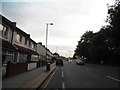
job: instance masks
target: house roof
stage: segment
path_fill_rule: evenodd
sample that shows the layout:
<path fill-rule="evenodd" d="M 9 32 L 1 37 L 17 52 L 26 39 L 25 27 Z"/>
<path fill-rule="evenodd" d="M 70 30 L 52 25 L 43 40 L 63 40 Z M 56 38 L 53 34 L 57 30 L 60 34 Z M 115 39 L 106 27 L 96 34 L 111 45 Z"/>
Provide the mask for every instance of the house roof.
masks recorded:
<path fill-rule="evenodd" d="M 1 24 L 6 25 L 4 24 L 11 26 L 9 27 L 14 28 L 14 30 L 23 35 L 27 37 L 28 38 L 30 38 L 30 34 L 28 34 L 21 30 L 20 28 L 16 27 L 16 22 L 12 22 L 8 19 L 0 14 L 0 18 L 2 18 L 0 22 Z"/>
<path fill-rule="evenodd" d="M 30 34 L 28 34 L 22 30 L 20 28 L 16 27 L 16 22 L 12 22 L 8 19 L 2 15 L 0 13 L 0 18 L 2 18 L 0 21 L 1 24 L 6 25 L 4 24 L 11 26 L 9 27 L 14 28 L 15 31 L 20 34 L 31 40 L 33 43 L 37 45 L 37 43 L 33 40 L 30 38 Z M 12 29 L 11 28 L 11 30 L 12 30 Z"/>
<path fill-rule="evenodd" d="M 20 28 L 16 27 L 16 31 L 22 35 L 28 38 L 30 38 L 30 34 L 28 34 L 21 30 Z"/>
<path fill-rule="evenodd" d="M 30 38 L 30 39 L 33 43 L 37 45 L 37 44 L 34 40 Z"/>
<path fill-rule="evenodd" d="M 0 22 L 0 23 L 4 25 L 5 24 L 9 25 L 10 27 L 15 29 L 16 27 L 16 22 L 12 22 L 0 14 L 0 18 L 2 18 Z"/>

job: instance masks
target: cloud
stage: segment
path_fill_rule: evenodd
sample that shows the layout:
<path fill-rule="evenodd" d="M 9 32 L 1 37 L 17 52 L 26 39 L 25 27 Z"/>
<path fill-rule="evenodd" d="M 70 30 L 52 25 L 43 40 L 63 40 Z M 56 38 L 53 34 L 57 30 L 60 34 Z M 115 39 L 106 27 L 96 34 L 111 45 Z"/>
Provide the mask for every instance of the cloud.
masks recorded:
<path fill-rule="evenodd" d="M 94 32 L 99 31 L 100 27 L 105 24 L 104 20 L 106 19 L 107 11 L 107 3 L 111 2 L 112 4 L 113 0 L 33 0 L 18 0 L 6 0 L 2 1 L 2 14 L 12 21 L 17 22 L 17 26 L 21 29 L 32 36 L 30 37 L 37 42 L 41 42 L 45 45 L 46 24 L 51 22 L 55 25 L 49 25 L 48 29 L 48 47 L 54 51 L 56 46 L 61 49 L 60 50 L 59 52 L 63 55 L 63 52 L 65 55 L 65 51 L 68 55 L 68 50 L 70 51 L 75 49 L 78 40 L 79 41 L 80 40 L 80 36 L 88 30 L 93 30 Z"/>

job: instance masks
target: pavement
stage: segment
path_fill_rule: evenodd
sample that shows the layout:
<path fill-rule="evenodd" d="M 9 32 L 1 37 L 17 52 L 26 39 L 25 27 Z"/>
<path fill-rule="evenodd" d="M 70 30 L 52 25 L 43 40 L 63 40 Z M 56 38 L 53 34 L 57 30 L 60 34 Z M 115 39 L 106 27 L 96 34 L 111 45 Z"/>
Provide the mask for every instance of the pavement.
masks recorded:
<path fill-rule="evenodd" d="M 2 86 L 3 90 L 5 88 L 22 88 L 20 89 L 25 88 L 38 88 L 46 79 L 56 68 L 56 67 L 55 63 L 54 63 L 50 65 L 50 70 L 48 71 L 46 70 L 46 66 L 45 66 L 38 68 L 35 69 L 30 71 L 19 74 L 11 77 L 6 78 L 2 80 Z"/>

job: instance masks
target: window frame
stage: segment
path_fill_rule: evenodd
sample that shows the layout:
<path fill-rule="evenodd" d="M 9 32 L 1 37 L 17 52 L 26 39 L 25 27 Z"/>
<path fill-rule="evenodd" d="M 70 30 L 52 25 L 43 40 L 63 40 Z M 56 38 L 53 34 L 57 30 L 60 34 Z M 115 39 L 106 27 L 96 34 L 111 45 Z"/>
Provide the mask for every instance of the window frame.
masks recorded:
<path fill-rule="evenodd" d="M 0 24 L 2 28 L 0 31 L 2 36 L 6 38 L 8 38 L 9 28 L 1 24 Z"/>
<path fill-rule="evenodd" d="M 16 42 L 20 42 L 18 43 L 22 42 L 22 35 L 21 35 L 18 33 L 16 33 Z"/>
<path fill-rule="evenodd" d="M 28 39 L 26 37 L 25 40 L 24 44 L 27 46 Z"/>

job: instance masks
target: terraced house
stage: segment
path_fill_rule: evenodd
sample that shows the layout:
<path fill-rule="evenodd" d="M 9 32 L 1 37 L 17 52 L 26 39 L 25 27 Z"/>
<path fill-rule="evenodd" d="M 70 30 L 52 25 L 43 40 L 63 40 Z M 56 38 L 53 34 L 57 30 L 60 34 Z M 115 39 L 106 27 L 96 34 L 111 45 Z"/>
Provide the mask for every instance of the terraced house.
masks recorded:
<path fill-rule="evenodd" d="M 1 43 L 0 48 L 1 46 L 1 52 L 0 52 L 2 56 L 2 61 L 3 71 L 2 75 L 3 73 L 3 75 L 6 74 L 6 70 L 7 64 L 8 61 L 15 62 L 15 55 L 16 49 L 13 44 L 12 42 L 13 36 L 13 32 L 16 28 L 16 23 L 14 22 L 12 22 L 8 20 L 4 17 L 1 15 L 0 16 L 1 20 L 0 18 L 0 39 Z"/>
<path fill-rule="evenodd" d="M 16 28 L 16 23 L 14 22 L 12 22 L 6 18 L 4 16 L 0 15 L 0 38 L 1 44 L 0 46 L 1 50 L 0 52 L 2 56 L 2 74 L 3 76 L 7 74 L 7 76 L 10 76 L 23 72 L 36 68 L 38 63 L 37 63 L 39 59 L 39 55 L 41 55 L 37 53 L 37 43 L 33 40 L 30 38 L 30 34 L 25 33 L 24 31 L 17 27 Z M 10 66 L 9 64 L 10 61 Z"/>
<path fill-rule="evenodd" d="M 48 49 L 46 49 L 46 48 L 43 44 L 42 46 L 42 42 L 38 42 L 37 45 L 37 51 L 39 54 L 39 60 L 40 66 L 46 65 L 45 64 L 47 59 L 49 63 L 50 61 L 52 64 L 53 60 L 52 62 L 53 53 Z M 46 50 L 47 50 L 47 51 L 46 52 Z M 47 57 L 46 58 L 46 56 L 47 56 Z"/>
<path fill-rule="evenodd" d="M 17 49 L 16 57 L 17 55 L 16 60 L 16 62 L 27 62 L 34 61 L 38 60 L 38 53 L 36 51 L 37 47 L 37 43 L 33 40 L 31 39 L 29 34 L 27 34 L 18 28 L 16 26 L 16 29 L 13 34 L 13 41 L 14 45 Z"/>

